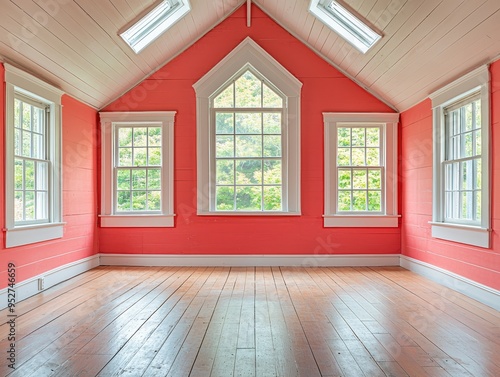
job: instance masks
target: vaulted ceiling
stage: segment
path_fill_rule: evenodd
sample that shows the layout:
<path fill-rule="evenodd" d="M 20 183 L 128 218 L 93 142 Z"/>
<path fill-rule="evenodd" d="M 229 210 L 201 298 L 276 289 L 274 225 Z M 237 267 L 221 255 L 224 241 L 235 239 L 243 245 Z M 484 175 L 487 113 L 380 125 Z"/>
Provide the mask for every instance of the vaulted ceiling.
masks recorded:
<path fill-rule="evenodd" d="M 346 5 L 382 32 L 383 38 L 365 55 L 360 53 L 308 12 L 309 0 L 252 0 L 255 4 L 292 34 L 349 77 L 397 110 L 402 111 L 421 101 L 438 88 L 478 66 L 496 59 L 500 53 L 500 0 L 342 0 Z M 16 65 L 53 84 L 74 97 L 98 109 L 102 108 L 179 54 L 243 4 L 246 0 L 191 0 L 192 11 L 137 56 L 118 36 L 117 32 L 157 0 L 0 0 L 0 60 Z"/>

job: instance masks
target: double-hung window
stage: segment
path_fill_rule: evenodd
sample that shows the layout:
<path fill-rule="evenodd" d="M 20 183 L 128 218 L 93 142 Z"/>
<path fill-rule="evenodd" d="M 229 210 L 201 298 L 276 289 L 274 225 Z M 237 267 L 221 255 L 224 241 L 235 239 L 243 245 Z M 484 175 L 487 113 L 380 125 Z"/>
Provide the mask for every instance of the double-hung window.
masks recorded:
<path fill-rule="evenodd" d="M 63 228 L 61 206 L 61 165 L 60 161 L 61 127 L 61 91 L 11 66 L 6 63 L 6 216 L 7 231 L 6 246 L 10 247 L 63 237 Z"/>
<path fill-rule="evenodd" d="M 247 38 L 218 64 L 194 85 L 197 97 L 198 199 L 198 215 L 300 215 L 300 97 L 301 83 L 251 39 Z"/>
<path fill-rule="evenodd" d="M 398 114 L 372 113 L 361 114 L 353 113 L 324 113 L 325 135 L 325 203 L 324 226 L 329 227 L 398 227 L 397 204 L 397 134 Z"/>
<path fill-rule="evenodd" d="M 140 112 L 134 113 L 112 112 L 100 112 L 102 133 L 102 195 L 101 226 L 106 227 L 170 227 L 174 225 L 173 216 L 173 129 L 175 112 Z"/>
<path fill-rule="evenodd" d="M 432 233 L 433 237 L 489 248 L 489 185 L 488 181 L 489 161 L 489 73 L 487 67 L 481 67 L 432 95 L 434 119 L 434 130 L 433 205 Z"/>

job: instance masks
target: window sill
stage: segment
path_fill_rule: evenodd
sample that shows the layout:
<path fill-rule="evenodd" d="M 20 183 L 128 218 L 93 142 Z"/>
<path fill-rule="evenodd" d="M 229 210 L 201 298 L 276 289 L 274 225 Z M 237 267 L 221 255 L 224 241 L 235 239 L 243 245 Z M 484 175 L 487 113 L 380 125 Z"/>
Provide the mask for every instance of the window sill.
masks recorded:
<path fill-rule="evenodd" d="M 324 227 L 398 227 L 400 215 L 323 215 L 324 219 Z"/>
<path fill-rule="evenodd" d="M 64 227 L 65 223 L 51 223 L 20 226 L 6 230 L 6 248 L 14 247 L 36 243 L 64 237 L 63 236 Z"/>
<path fill-rule="evenodd" d="M 292 212 L 276 211 L 272 212 L 252 211 L 221 211 L 213 212 L 215 211 L 203 212 L 198 211 L 197 215 L 202 216 L 258 216 L 262 216 L 266 217 L 273 216 L 301 216 L 301 212 Z"/>
<path fill-rule="evenodd" d="M 479 247 L 486 248 L 490 248 L 490 230 L 482 227 L 438 222 L 428 222 L 431 224 L 432 232 L 432 237 Z"/>
<path fill-rule="evenodd" d="M 103 227 L 174 227 L 174 214 L 170 215 L 100 215 L 100 226 Z"/>

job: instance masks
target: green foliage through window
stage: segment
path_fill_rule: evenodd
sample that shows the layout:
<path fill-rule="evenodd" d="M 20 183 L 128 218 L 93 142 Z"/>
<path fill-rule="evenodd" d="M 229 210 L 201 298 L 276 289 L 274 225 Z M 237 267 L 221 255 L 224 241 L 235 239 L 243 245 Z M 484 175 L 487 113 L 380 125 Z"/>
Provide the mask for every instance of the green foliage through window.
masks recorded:
<path fill-rule="evenodd" d="M 220 91 L 213 101 L 215 122 L 215 151 L 216 211 L 282 211 L 282 120 L 284 101 L 282 95 L 251 71 L 248 70 Z"/>

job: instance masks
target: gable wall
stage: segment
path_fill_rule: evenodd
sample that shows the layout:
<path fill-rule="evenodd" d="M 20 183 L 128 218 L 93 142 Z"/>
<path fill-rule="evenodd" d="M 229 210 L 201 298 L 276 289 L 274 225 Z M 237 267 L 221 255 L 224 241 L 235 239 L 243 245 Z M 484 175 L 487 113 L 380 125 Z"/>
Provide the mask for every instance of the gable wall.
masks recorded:
<path fill-rule="evenodd" d="M 246 15 L 244 6 L 179 56 L 131 91 L 107 107 L 103 111 L 177 110 L 175 125 L 175 201 L 176 228 L 146 229 L 99 228 L 100 249 L 101 253 L 192 254 L 327 254 L 331 253 L 396 254 L 400 252 L 400 233 L 398 228 L 372 229 L 355 228 L 349 229 L 323 229 L 323 129 L 322 112 L 329 111 L 356 112 L 392 112 L 392 110 L 341 74 L 283 29 L 253 5 L 251 28 L 246 28 Z M 302 167 L 301 171 L 302 217 L 248 217 L 196 216 L 196 100 L 193 85 L 248 35 L 303 83 L 301 117 Z"/>

